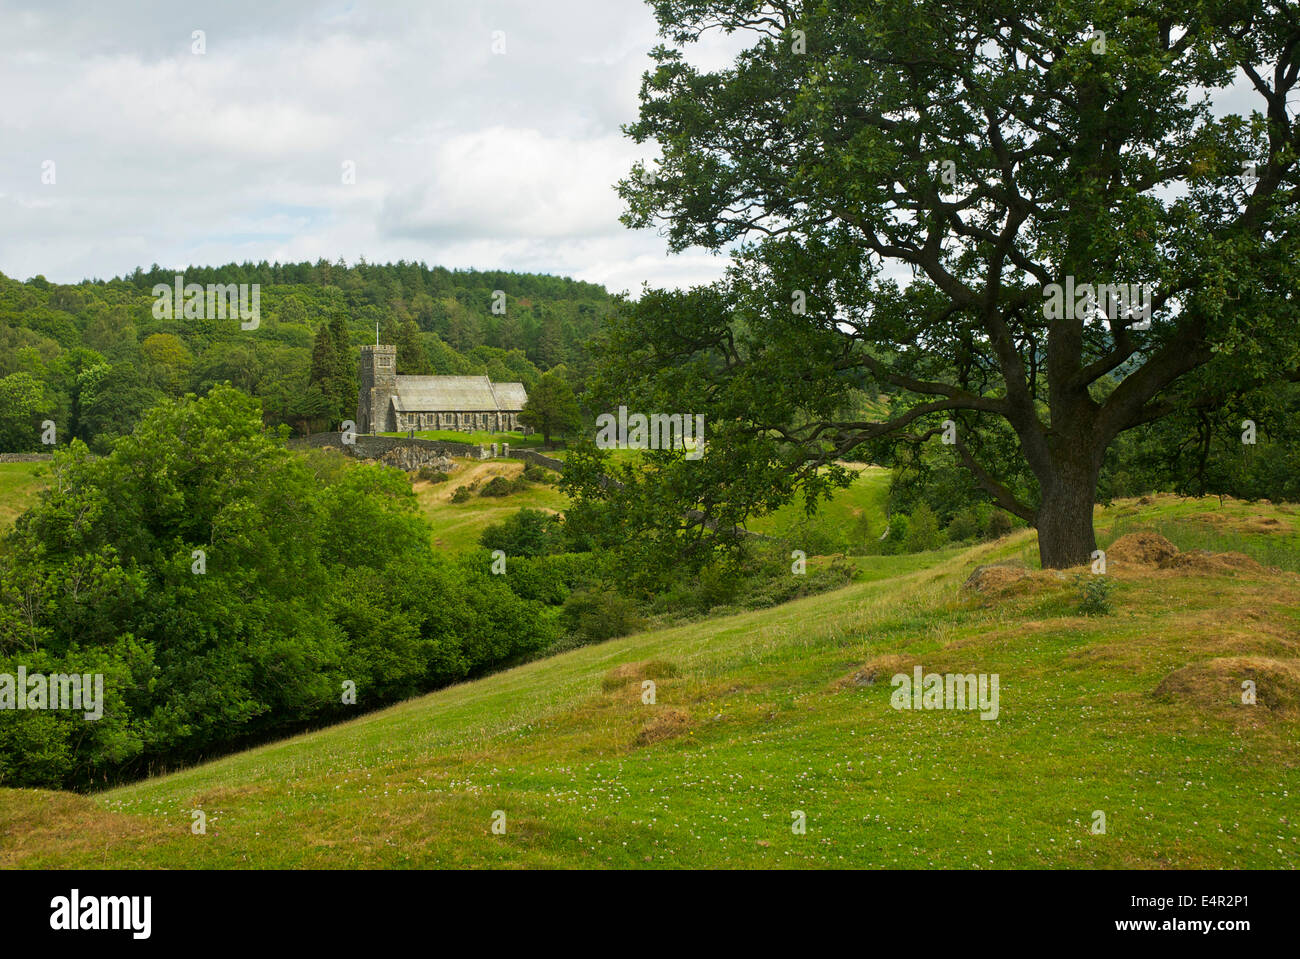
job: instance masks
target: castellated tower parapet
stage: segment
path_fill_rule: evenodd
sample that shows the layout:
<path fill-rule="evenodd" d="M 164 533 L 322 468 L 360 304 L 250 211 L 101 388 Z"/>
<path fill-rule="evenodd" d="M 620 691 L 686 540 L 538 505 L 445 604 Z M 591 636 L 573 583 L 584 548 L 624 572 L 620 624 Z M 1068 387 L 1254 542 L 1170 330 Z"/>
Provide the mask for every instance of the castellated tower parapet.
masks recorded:
<path fill-rule="evenodd" d="M 356 419 L 358 433 L 368 434 L 393 431 L 397 426 L 388 422 L 391 417 L 392 399 L 397 390 L 396 355 L 397 349 L 395 345 L 362 345 L 360 350 L 358 407 Z"/>

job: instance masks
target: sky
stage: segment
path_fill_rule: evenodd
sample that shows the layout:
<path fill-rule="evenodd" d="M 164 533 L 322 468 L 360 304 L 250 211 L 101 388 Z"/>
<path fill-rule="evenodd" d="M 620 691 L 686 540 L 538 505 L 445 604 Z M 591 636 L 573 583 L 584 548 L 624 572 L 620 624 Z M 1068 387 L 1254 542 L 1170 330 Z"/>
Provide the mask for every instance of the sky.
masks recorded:
<path fill-rule="evenodd" d="M 639 82 L 658 38 L 651 10 L 640 0 L 386 0 L 374 3 L 297 0 L 136 0 L 130 3 L 0 0 L 0 272 L 22 280 L 38 274 L 60 283 L 114 276 L 156 263 L 169 269 L 243 261 L 417 261 L 454 268 L 503 269 L 566 275 L 637 295 L 643 286 L 684 287 L 721 277 L 727 259 L 699 248 L 671 256 L 658 230 L 627 230 L 614 186 L 636 160 L 654 157 L 654 145 L 638 146 L 620 128 L 637 118 Z M 702 69 L 729 64 L 745 39 L 709 34 L 687 54 Z M 1247 84 L 1219 94 L 1220 108 L 1250 108 Z"/>
<path fill-rule="evenodd" d="M 655 149 L 626 139 L 619 127 L 637 119 L 639 81 L 658 38 L 652 13 L 641 0 L 520 0 L 346 2 L 142 0 L 128 4 L 0 1 L 0 272 L 22 280 L 38 274 L 61 284 L 120 275 L 155 263 L 171 268 L 242 261 L 423 261 L 432 266 L 545 272 L 600 283 L 614 292 L 708 283 L 722 274 L 726 260 L 701 249 L 670 256 L 659 232 L 624 228 L 614 183 Z M 690 55 L 700 66 L 723 65 L 735 55 L 737 39 L 717 38 Z"/>

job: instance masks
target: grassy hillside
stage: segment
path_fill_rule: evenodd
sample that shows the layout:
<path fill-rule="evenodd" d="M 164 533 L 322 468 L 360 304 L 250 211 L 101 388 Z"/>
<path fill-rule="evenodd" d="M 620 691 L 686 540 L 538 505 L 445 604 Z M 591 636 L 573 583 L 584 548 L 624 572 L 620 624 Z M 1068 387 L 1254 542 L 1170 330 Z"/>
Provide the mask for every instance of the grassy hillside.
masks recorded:
<path fill-rule="evenodd" d="M 0 529 L 9 526 L 17 516 L 28 509 L 35 501 L 37 492 L 46 484 L 50 464 L 38 462 L 16 462 L 14 463 L 0 463 Z"/>
<path fill-rule="evenodd" d="M 840 550 L 860 546 L 869 540 L 876 540 L 886 531 L 886 510 L 891 472 L 886 468 L 856 464 L 845 464 L 859 474 L 852 485 L 836 492 L 832 501 L 820 503 L 816 514 L 812 518 L 806 517 L 802 500 L 790 503 L 770 515 L 753 520 L 747 525 L 753 531 L 796 541 L 807 538 L 827 547 Z"/>
<path fill-rule="evenodd" d="M 1300 574 L 1199 557 L 1173 568 L 1111 562 L 1115 614 L 1092 618 L 1077 615 L 1078 589 L 1070 578 L 1034 571 L 1002 590 L 980 595 L 960 587 L 974 566 L 1032 548 L 1032 532 L 1022 532 L 997 543 L 910 560 L 898 573 L 773 608 L 615 640 L 447 689 L 335 727 L 91 797 L 21 790 L 0 791 L 0 867 L 510 866 L 625 867 L 727 866 L 1168 867 L 1295 868 L 1300 862 L 1294 798 L 1300 787 Z M 1216 502 L 1161 499 L 1147 506 L 1125 501 L 1097 517 L 1164 522 L 1184 547 L 1288 542 L 1298 533 L 1293 507 L 1232 505 L 1225 521 Z M 989 722 L 973 712 L 892 710 L 889 676 L 917 664 L 934 671 L 999 673 L 1001 715 Z M 1258 680 L 1259 704 L 1240 704 L 1241 677 Z M 207 812 L 207 835 L 190 833 L 193 809 Z M 642 704 L 641 682 L 657 682 L 657 703 Z M 806 835 L 791 832 L 794 810 L 807 814 Z M 1106 814 L 1106 834 L 1090 832 L 1095 809 Z M 497 810 L 507 816 L 504 836 L 490 829 Z"/>
<path fill-rule="evenodd" d="M 448 551 L 459 552 L 477 547 L 480 534 L 487 526 L 501 521 L 523 507 L 560 512 L 568 499 L 552 485 L 536 484 L 525 490 L 501 497 L 480 496 L 476 489 L 467 501 L 456 503 L 450 500 L 458 488 L 478 482 L 480 490 L 493 476 L 503 476 L 509 479 L 518 478 L 525 468 L 521 461 L 496 459 L 484 461 L 457 458 L 459 468 L 443 483 L 431 483 L 418 481 L 413 484 L 421 511 L 431 527 L 435 545 Z"/>

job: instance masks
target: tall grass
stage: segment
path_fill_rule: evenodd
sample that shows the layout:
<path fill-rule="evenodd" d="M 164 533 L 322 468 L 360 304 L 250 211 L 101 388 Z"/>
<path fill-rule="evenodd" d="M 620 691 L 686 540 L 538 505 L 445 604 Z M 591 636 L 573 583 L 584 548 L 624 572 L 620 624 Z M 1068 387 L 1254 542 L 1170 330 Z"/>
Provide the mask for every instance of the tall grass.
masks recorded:
<path fill-rule="evenodd" d="M 1117 517 L 1103 541 L 1099 537 L 1099 545 L 1105 548 L 1122 536 L 1140 530 L 1150 530 L 1166 538 L 1182 551 L 1203 550 L 1216 553 L 1237 552 L 1250 557 L 1263 565 L 1300 573 L 1300 535 L 1288 532 L 1262 534 L 1244 532 L 1193 519 L 1146 519 L 1138 517 Z"/>

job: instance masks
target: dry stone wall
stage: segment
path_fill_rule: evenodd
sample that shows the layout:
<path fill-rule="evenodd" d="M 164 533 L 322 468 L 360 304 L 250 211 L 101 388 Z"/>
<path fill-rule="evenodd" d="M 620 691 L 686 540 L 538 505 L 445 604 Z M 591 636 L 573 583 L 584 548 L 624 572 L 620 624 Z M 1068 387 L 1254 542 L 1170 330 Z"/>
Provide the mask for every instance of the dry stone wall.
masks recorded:
<path fill-rule="evenodd" d="M 564 470 L 564 462 L 527 448 L 512 448 L 507 444 L 486 446 L 449 441 L 357 434 L 352 443 L 343 443 L 341 432 L 314 434 L 288 441 L 291 447 L 304 448 L 336 448 L 355 458 L 378 461 L 409 471 L 428 465 L 440 470 L 449 471 L 454 466 L 450 457 L 464 457 L 476 459 L 489 459 L 498 456 L 513 458 L 559 472 Z"/>

